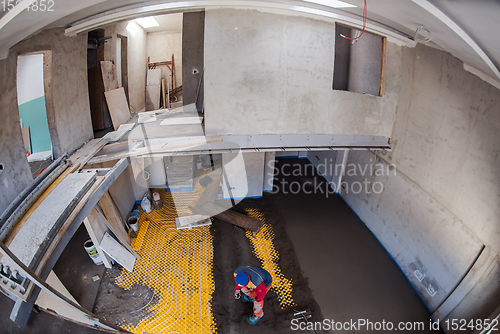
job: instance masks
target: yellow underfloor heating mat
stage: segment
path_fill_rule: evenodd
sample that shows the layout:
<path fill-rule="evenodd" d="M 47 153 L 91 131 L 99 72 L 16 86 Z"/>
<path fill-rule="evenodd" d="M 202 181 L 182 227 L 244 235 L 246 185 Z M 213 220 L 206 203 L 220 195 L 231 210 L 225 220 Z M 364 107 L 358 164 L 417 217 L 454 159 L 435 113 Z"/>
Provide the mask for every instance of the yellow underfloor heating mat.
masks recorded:
<path fill-rule="evenodd" d="M 141 257 L 136 261 L 133 273 L 123 269 L 121 275 L 116 278 L 116 284 L 125 289 L 129 289 L 136 284 L 141 284 L 152 289 L 155 295 L 147 305 L 137 312 L 145 310 L 146 315 L 135 327 L 124 319 L 120 326 L 134 333 L 168 333 L 172 334 L 191 333 L 215 333 L 217 329 L 211 307 L 212 295 L 214 291 L 213 264 L 213 239 L 208 226 L 180 230 L 176 229 L 175 219 L 177 215 L 172 193 L 175 197 L 175 205 L 178 211 L 188 210 L 187 206 L 199 197 L 199 191 L 190 191 L 160 192 L 164 204 L 162 209 L 146 213 L 140 210 L 139 228 L 138 237 L 133 240 L 132 246 Z"/>
<path fill-rule="evenodd" d="M 284 308 L 295 306 L 293 299 L 293 285 L 292 280 L 285 277 L 282 272 L 278 264 L 279 254 L 275 248 L 273 240 L 275 236 L 272 225 L 265 223 L 255 237 L 252 236 L 252 232 L 247 230 L 246 235 L 252 245 L 253 253 L 261 262 L 261 267 L 268 271 L 272 276 L 273 280 L 271 289 L 277 294 L 281 309 L 286 309 Z M 265 215 L 257 209 L 249 208 L 245 212 L 251 217 L 265 222 Z"/>

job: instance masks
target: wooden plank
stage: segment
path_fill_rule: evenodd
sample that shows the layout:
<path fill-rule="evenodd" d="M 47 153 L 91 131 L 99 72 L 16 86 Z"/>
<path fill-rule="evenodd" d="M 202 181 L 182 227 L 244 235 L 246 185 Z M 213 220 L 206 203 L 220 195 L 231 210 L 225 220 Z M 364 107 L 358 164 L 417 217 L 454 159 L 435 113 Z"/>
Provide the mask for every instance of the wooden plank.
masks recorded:
<path fill-rule="evenodd" d="M 73 210 L 75 206 L 74 199 L 79 199 L 85 194 L 96 177 L 96 173 L 83 173 L 77 174 L 73 173 L 68 175 L 45 199 L 34 211 L 21 227 L 19 231 L 10 243 L 9 248 L 26 266 L 31 266 L 37 255 L 44 247 L 50 239 L 47 240 L 55 228 L 61 228 L 56 225 L 64 222 L 67 217 L 64 217 L 64 221 L 60 221 L 62 216 L 70 214 L 67 209 Z"/>
<path fill-rule="evenodd" d="M 101 250 L 100 244 L 103 238 L 105 233 L 107 233 L 107 228 L 105 224 L 103 224 L 101 220 L 96 217 L 97 213 L 93 209 L 89 214 L 84 220 L 84 224 L 91 239 L 103 263 L 106 268 L 111 268 L 111 262 L 106 254 Z"/>
<path fill-rule="evenodd" d="M 136 258 L 126 249 L 117 241 L 113 238 L 107 233 L 105 233 L 104 237 L 101 243 L 101 249 L 117 262 L 130 272 L 132 272 L 135 264 Z"/>
<path fill-rule="evenodd" d="M 50 245 L 45 252 L 42 257 L 35 271 L 36 275 L 41 275 L 42 272 L 57 246 L 58 246 L 65 235 L 69 227 L 77 215 L 87 202 L 90 197 L 103 181 L 104 177 L 98 176 L 97 175 L 96 180 L 92 186 L 82 199 L 79 202 L 75 208 L 63 224 L 56 235 L 52 240 Z M 27 290 L 26 295 L 28 295 L 23 297 L 26 301 L 27 296 L 32 293 L 33 285 L 31 283 Z M 43 279 L 46 277 L 42 277 Z"/>
<path fill-rule="evenodd" d="M 116 71 L 116 66 L 110 61 L 102 61 L 100 62 L 105 92 L 114 90 L 119 88 Z"/>
<path fill-rule="evenodd" d="M 119 126 L 129 121 L 131 117 L 129 108 L 126 96 L 123 87 L 113 90 L 104 92 L 113 124 L 115 130 L 119 129 Z"/>
<path fill-rule="evenodd" d="M 166 99 L 166 86 L 165 84 L 166 80 L 164 79 L 162 79 L 162 90 L 161 97 L 162 95 L 163 108 L 167 108 Z"/>
<path fill-rule="evenodd" d="M 115 142 L 119 140 L 125 136 L 128 132 L 132 130 L 135 125 L 135 123 L 129 123 L 127 124 L 121 124 L 117 130 L 112 132 L 107 133 L 103 138 L 109 141 L 110 142 Z"/>
<path fill-rule="evenodd" d="M 82 168 L 99 150 L 109 142 L 108 139 L 102 138 L 98 139 L 93 139 L 91 140 L 78 150 L 68 159 L 72 166 L 80 165 L 79 168 Z"/>
<path fill-rule="evenodd" d="M 105 217 L 110 225 L 113 226 L 112 232 L 119 238 L 120 242 L 124 243 L 124 245 L 131 245 L 131 240 L 124 227 L 125 223 L 118 210 L 111 196 L 107 190 L 99 201 L 99 204 L 101 207 Z"/>
<path fill-rule="evenodd" d="M 23 127 L 21 128 L 22 132 L 22 136 L 24 145 L 27 152 L 31 153 L 31 149 L 30 134 L 30 128 L 28 127 Z"/>
<path fill-rule="evenodd" d="M 147 111 L 156 110 L 160 108 L 160 84 L 156 85 L 150 85 L 146 86 L 146 109 Z"/>
<path fill-rule="evenodd" d="M 385 82 L 386 62 L 387 42 L 387 37 L 383 37 L 382 42 L 382 49 L 381 70 L 380 76 L 379 91 L 379 96 L 383 96 L 385 88 Z"/>
<path fill-rule="evenodd" d="M 134 144 L 134 141 L 126 141 L 124 142 L 120 142 L 106 145 L 99 151 L 102 152 L 103 152 L 119 148 L 126 146 L 129 146 Z"/>

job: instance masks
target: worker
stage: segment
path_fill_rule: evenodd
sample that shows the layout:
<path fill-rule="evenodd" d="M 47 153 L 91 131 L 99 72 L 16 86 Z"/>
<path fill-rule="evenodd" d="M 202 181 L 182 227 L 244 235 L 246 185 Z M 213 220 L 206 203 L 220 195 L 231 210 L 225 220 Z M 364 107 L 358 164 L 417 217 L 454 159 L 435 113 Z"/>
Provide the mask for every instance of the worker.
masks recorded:
<path fill-rule="evenodd" d="M 270 273 L 260 267 L 250 266 L 239 266 L 234 272 L 234 277 L 236 285 L 235 288 L 235 299 L 239 299 L 241 290 L 244 294 L 244 300 L 248 302 L 253 302 L 253 313 L 247 320 L 248 324 L 255 325 L 264 315 L 263 309 L 264 303 L 264 297 L 271 287 L 272 281 L 272 277 Z"/>

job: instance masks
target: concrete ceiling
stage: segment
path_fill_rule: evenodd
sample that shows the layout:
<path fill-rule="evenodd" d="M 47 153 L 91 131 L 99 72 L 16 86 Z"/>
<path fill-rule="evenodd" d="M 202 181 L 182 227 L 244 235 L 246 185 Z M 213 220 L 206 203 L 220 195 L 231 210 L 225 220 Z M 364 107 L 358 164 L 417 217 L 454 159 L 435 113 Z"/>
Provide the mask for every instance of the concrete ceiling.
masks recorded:
<path fill-rule="evenodd" d="M 500 34 L 496 33 L 500 27 L 500 0 L 478 0 L 474 1 L 460 0 L 367 0 L 369 27 L 379 26 L 407 37 L 413 37 L 416 31 L 422 24 L 432 32 L 432 40 L 429 45 L 449 52 L 470 66 L 500 82 L 500 73 L 497 68 L 500 63 Z M 143 16 L 197 10 L 214 7 L 257 8 L 275 9 L 292 11 L 299 15 L 317 15 L 335 19 L 344 17 L 355 26 L 361 21 L 364 0 L 344 0 L 358 7 L 335 9 L 299 0 L 255 0 L 251 1 L 237 0 L 204 0 L 188 1 L 166 0 L 162 1 L 152 0 L 85 0 L 66 0 L 57 2 L 54 12 L 39 13 L 25 10 L 10 20 L 5 14 L 0 20 L 0 57 L 5 58 L 9 48 L 21 40 L 44 28 L 73 26 L 101 18 L 102 22 L 116 21 Z M 166 20 L 159 31 L 171 29 L 170 24 L 179 24 L 179 19 L 175 23 Z M 442 18 L 451 19 L 451 24 Z M 429 6 L 435 9 L 429 11 Z"/>

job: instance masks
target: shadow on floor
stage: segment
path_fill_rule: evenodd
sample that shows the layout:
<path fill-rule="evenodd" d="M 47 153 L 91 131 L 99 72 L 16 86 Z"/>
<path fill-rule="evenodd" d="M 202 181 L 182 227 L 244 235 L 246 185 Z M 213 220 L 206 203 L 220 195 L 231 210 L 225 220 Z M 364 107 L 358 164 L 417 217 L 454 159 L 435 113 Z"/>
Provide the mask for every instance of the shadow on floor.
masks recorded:
<path fill-rule="evenodd" d="M 412 331 L 416 333 L 439 332 L 430 330 L 430 313 L 403 273 L 371 232 L 343 200 L 339 195 L 318 191 L 311 185 L 322 183 L 316 189 L 324 189 L 328 186 L 324 178 L 311 168 L 304 168 L 311 163 L 305 159 L 278 159 L 277 167 L 280 171 L 283 164 L 291 164 L 287 171 L 291 174 L 297 169 L 296 176 L 291 175 L 287 177 L 279 176 L 273 181 L 280 186 L 280 192 L 272 195 L 275 207 L 285 219 L 287 231 L 292 241 L 302 269 L 325 318 L 343 322 L 353 320 L 363 319 L 373 322 L 390 321 L 396 325 L 401 322 L 423 323 L 425 330 Z M 378 332 L 359 328 L 356 333 L 371 333 Z M 299 188 L 303 191 L 291 191 Z M 405 334 L 413 332 L 405 330 Z M 290 187 L 293 182 L 297 183 Z"/>

